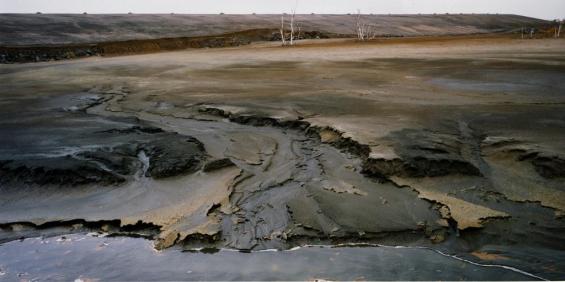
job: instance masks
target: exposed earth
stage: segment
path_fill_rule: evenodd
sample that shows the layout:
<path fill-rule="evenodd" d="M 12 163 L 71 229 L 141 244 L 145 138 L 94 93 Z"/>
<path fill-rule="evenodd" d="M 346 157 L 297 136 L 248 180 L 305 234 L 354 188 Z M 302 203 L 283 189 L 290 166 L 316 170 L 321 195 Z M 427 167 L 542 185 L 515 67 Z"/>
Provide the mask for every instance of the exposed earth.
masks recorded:
<path fill-rule="evenodd" d="M 281 49 L 274 41 L 221 49 L 199 49 L 117 57 L 94 57 L 78 60 L 0 65 L 0 242 L 0 277 L 19 273 L 13 269 L 25 259 L 12 256 L 22 250 L 38 248 L 31 237 L 78 239 L 67 235 L 94 232 L 111 235 L 147 238 L 156 250 L 164 250 L 165 257 L 153 260 L 158 264 L 196 254 L 177 251 L 218 251 L 209 264 L 236 264 L 228 250 L 251 252 L 247 258 L 261 265 L 263 250 L 291 250 L 297 246 L 345 244 L 340 256 L 359 258 L 338 263 L 343 271 L 368 263 L 357 276 L 324 271 L 307 273 L 321 279 L 382 279 L 384 270 L 369 266 L 378 257 L 392 264 L 394 256 L 405 256 L 406 272 L 387 279 L 481 279 L 494 280 L 565 279 L 565 80 L 565 41 L 561 39 L 522 40 L 504 36 L 441 37 L 358 42 L 348 39 L 303 40 L 296 46 Z M 289 260 L 335 256 L 333 251 L 304 248 L 297 256 L 268 254 L 291 272 L 273 276 L 263 268 L 253 276 L 231 269 L 235 276 L 180 276 L 172 273 L 168 279 L 306 279 Z M 90 257 L 80 244 L 103 244 L 97 237 L 87 237 L 84 243 L 76 243 L 78 256 Z M 36 262 L 48 261 L 65 246 L 51 247 Z M 438 263 L 418 272 L 407 272 L 428 262 Z M 145 241 L 130 240 L 122 248 L 131 249 Z M 147 276 L 117 276 L 105 279 L 143 279 Z M 433 276 L 436 268 L 450 268 L 445 275 Z M 400 252 L 382 246 L 404 246 Z"/>
<path fill-rule="evenodd" d="M 56 14 L 0 14 L 0 63 L 16 63 L 60 60 L 96 56 L 112 56 L 200 48 L 231 47 L 266 41 L 280 41 L 281 15 L 241 15 L 129 14 L 96 15 Z M 494 34 L 520 38 L 526 30 L 535 29 L 534 37 L 553 36 L 555 26 L 552 22 L 517 15 L 461 14 L 429 15 L 366 15 L 360 15 L 362 23 L 367 27 L 367 36 L 378 38 L 453 36 Z M 356 27 L 357 15 L 296 15 L 296 39 L 352 38 L 356 36 Z M 283 15 L 286 19 L 285 36 L 290 38 L 288 23 L 291 15 Z"/>
<path fill-rule="evenodd" d="M 80 44 L 131 40 L 210 36 L 260 29 L 279 30 L 281 22 L 281 14 L 228 15 L 192 14 L 109 14 L 105 15 L 95 14 L 0 14 L 0 46 L 42 46 L 68 44 Z M 365 24 L 374 26 L 377 36 L 413 36 L 464 35 L 516 31 L 526 27 L 537 27 L 549 24 L 548 21 L 517 15 L 503 14 L 463 14 L 381 15 L 362 15 Z M 316 31 L 327 34 L 336 34 L 348 35 L 356 33 L 357 15 L 298 14 L 295 21 L 302 31 Z M 288 22 L 290 15 L 285 15 Z"/>

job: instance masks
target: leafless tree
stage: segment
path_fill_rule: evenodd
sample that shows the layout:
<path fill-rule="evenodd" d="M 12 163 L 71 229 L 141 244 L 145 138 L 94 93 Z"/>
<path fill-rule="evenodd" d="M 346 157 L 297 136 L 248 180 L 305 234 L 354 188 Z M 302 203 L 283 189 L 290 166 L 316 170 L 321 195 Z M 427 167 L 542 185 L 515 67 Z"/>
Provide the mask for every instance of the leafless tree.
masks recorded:
<path fill-rule="evenodd" d="M 294 8 L 291 10 L 290 21 L 290 44 L 291 46 L 294 45 L 294 36 L 295 20 L 296 8 Z"/>
<path fill-rule="evenodd" d="M 360 10 L 358 8 L 357 12 L 356 27 L 357 36 L 358 40 L 363 41 L 370 38 L 374 38 L 374 26 L 368 24 L 364 21 Z"/>
<path fill-rule="evenodd" d="M 360 10 L 358 8 L 357 12 L 356 27 L 357 36 L 358 40 L 364 40 L 364 33 L 363 35 L 364 23 L 362 22 L 362 18 Z"/>
<path fill-rule="evenodd" d="M 375 25 L 371 24 L 369 24 L 368 26 L 367 24 L 366 37 L 368 39 L 375 39 L 377 35 L 376 32 L 377 29 Z"/>
<path fill-rule="evenodd" d="M 561 20 L 559 23 L 559 26 L 557 30 L 557 38 L 560 38 L 560 35 L 562 28 L 563 23 L 565 20 Z"/>
<path fill-rule="evenodd" d="M 285 12 L 281 17 L 281 26 L 280 30 L 281 40 L 283 46 L 290 45 L 294 45 L 295 43 L 295 32 L 297 25 L 295 19 L 296 13 L 296 9 L 298 2 L 297 0 L 294 7 L 294 8 L 291 9 L 290 19 L 289 23 L 290 35 L 289 42 L 287 42 L 286 37 L 284 23 L 285 25 L 285 20 L 284 18 L 286 14 Z M 298 38 L 300 35 L 300 27 L 298 24 Z"/>
<path fill-rule="evenodd" d="M 298 0 L 296 0 L 295 3 L 294 7 L 291 9 L 290 24 L 290 45 L 294 45 L 295 43 L 295 38 L 299 39 L 300 28 L 298 25 L 298 37 L 295 37 L 295 32 L 297 29 L 297 24 L 295 19 L 296 15 L 296 11 L 298 6 Z"/>
<path fill-rule="evenodd" d="M 285 46 L 286 44 L 285 36 L 284 25 L 284 13 L 281 17 L 281 26 L 280 30 L 281 40 L 282 46 Z"/>

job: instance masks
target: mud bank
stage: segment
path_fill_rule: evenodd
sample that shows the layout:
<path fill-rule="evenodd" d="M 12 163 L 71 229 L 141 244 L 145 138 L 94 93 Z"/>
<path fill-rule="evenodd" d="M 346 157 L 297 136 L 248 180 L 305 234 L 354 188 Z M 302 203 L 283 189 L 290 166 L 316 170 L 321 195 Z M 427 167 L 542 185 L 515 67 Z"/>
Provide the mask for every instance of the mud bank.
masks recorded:
<path fill-rule="evenodd" d="M 121 41 L 94 43 L 95 44 L 73 45 L 34 46 L 0 46 L 0 64 L 52 61 L 80 58 L 95 56 L 114 56 L 153 53 L 164 51 L 169 51 L 182 50 L 192 48 L 212 48 L 233 47 L 251 44 L 252 42 L 269 41 L 280 41 L 279 31 L 272 29 L 255 29 L 214 36 L 167 38 Z M 303 31 L 297 39 L 346 38 L 353 37 L 350 35 L 345 35 L 324 33 L 316 31 Z"/>
<path fill-rule="evenodd" d="M 101 119 L 86 113 L 87 108 L 103 102 L 103 97 L 86 93 L 82 95 L 63 96 L 56 104 L 32 104 L 19 108 L 34 111 L 31 116 L 26 113 L 9 111 L 4 114 L 25 119 L 17 124 L 3 123 L 2 130 L 5 134 L 14 136 L 4 143 L 0 162 L 0 184 L 7 186 L 22 184 L 45 186 L 52 185 L 67 187 L 90 184 L 113 185 L 142 177 L 163 178 L 196 171 L 201 167 L 206 158 L 203 146 L 199 141 L 191 137 L 165 132 L 159 128 L 147 126 L 132 118 Z M 35 134 L 29 129 L 38 128 L 46 134 L 39 139 L 34 138 Z M 77 131 L 77 127 L 83 127 L 88 129 Z"/>
<path fill-rule="evenodd" d="M 0 63 L 21 63 L 71 59 L 95 56 L 112 56 L 151 53 L 163 51 L 183 50 L 189 48 L 211 48 L 240 46 L 259 41 L 280 41 L 279 27 L 280 23 L 280 15 L 75 15 L 48 15 L 0 14 L 0 22 L 4 28 L 0 31 Z M 554 28 L 552 23 L 542 20 L 514 15 L 445 15 L 362 15 L 365 21 L 374 28 L 375 38 L 402 37 L 429 37 L 462 35 L 509 34 L 526 27 L 541 30 Z M 301 28 L 294 39 L 355 38 L 355 15 L 296 15 Z M 551 30 L 549 37 L 554 36 Z M 419 24 L 413 25 L 416 20 Z"/>
<path fill-rule="evenodd" d="M 54 44 L 78 44 L 132 40 L 189 37 L 197 37 L 240 32 L 244 30 L 263 29 L 271 29 L 276 30 L 280 28 L 280 14 L 255 14 L 251 15 L 235 14 L 208 15 L 182 14 L 87 14 L 0 14 L 0 18 L 3 28 L 0 32 L 0 44 L 9 46 L 39 44 L 43 45 Z M 500 14 L 447 14 L 429 15 L 363 15 L 364 21 L 375 27 L 377 35 L 408 36 L 429 36 L 486 33 L 510 31 L 524 27 L 533 27 L 550 24 L 548 21 L 516 15 Z M 296 14 L 296 21 L 300 23 L 301 31 L 315 31 L 332 34 L 355 34 L 356 15 Z"/>
<path fill-rule="evenodd" d="M 221 49 L 39 64 L 3 65 L 0 79 L 11 88 L 1 90 L 0 133 L 8 139 L 0 147 L 3 181 L 0 187 L 0 238 L 6 242 L 22 237 L 96 231 L 117 235 L 142 236 L 151 239 L 156 249 L 176 248 L 213 250 L 227 248 L 248 252 L 316 244 L 363 243 L 432 247 L 443 252 L 519 268 L 542 277 L 562 277 L 563 201 L 563 133 L 565 128 L 561 76 L 564 71 L 560 41 L 547 41 L 541 48 L 522 41 L 487 45 L 483 40 L 460 47 L 461 42 L 423 43 L 424 53 L 413 53 L 415 45 L 334 47 Z M 513 56 L 508 50 L 524 44 L 542 53 Z M 407 58 L 380 58 L 389 53 Z M 477 53 L 464 53 L 471 45 Z"/>
<path fill-rule="evenodd" d="M 272 39 L 275 30 L 250 30 L 215 36 L 168 38 L 137 40 L 107 42 L 79 45 L 29 46 L 5 47 L 0 47 L 0 63 L 21 63 L 60 60 L 94 56 L 112 56 L 138 54 L 166 51 L 180 50 L 190 48 L 208 48 L 231 47 L 243 45 L 256 41 L 267 41 Z"/>
<path fill-rule="evenodd" d="M 180 171 L 181 176 L 171 180 L 157 180 L 161 176 L 150 172 L 150 165 L 159 162 L 159 157 L 148 152 L 144 168 L 142 158 L 138 159 L 137 176 L 128 178 L 127 183 L 112 187 L 86 187 L 81 182 L 41 183 L 14 188 L 15 180 L 3 190 L 8 194 L 1 213 L 5 223 L 1 228 L 3 241 L 40 235 L 44 236 L 80 232 L 108 232 L 115 236 L 141 236 L 154 240 L 154 247 L 161 249 L 178 244 L 184 249 L 225 247 L 242 250 L 286 249 L 306 244 L 333 244 L 357 242 L 370 242 L 429 246 L 444 242 L 440 248 L 457 252 L 485 247 L 482 240 L 489 240 L 489 232 L 461 232 L 471 227 L 483 227 L 486 218 L 509 218 L 509 214 L 472 206 L 464 201 L 431 193 L 413 183 L 402 189 L 402 180 L 389 175 L 368 173 L 366 167 L 370 161 L 368 148 L 330 127 L 319 128 L 304 121 L 231 113 L 221 107 L 200 104 L 183 109 L 183 116 L 177 116 L 162 104 L 145 112 L 130 112 L 121 108 L 130 93 L 122 88 L 95 88 L 68 101 L 84 101 L 84 95 L 99 95 L 100 99 L 92 100 L 81 115 L 97 115 L 115 127 L 114 122 L 128 120 L 147 125 L 104 129 L 104 133 L 118 133 L 125 139 L 131 132 L 137 143 L 144 134 L 160 134 L 167 144 L 171 143 L 167 136 L 194 136 L 186 143 L 197 142 L 197 152 L 205 152 L 207 161 L 193 169 Z M 507 226 L 515 230 L 512 234 L 497 235 L 496 247 L 485 254 L 498 252 L 498 244 L 519 239 L 521 225 L 528 224 L 519 219 L 515 222 L 497 223 L 496 227 Z M 539 228 L 547 228 L 553 217 L 550 211 L 544 211 L 532 204 L 530 209 L 546 214 Z M 166 150 L 183 155 L 182 161 L 190 161 L 183 147 L 165 146 Z M 501 207 L 500 200 L 515 215 L 519 205 L 499 197 L 497 209 Z M 554 236 L 547 233 L 530 242 L 543 245 Z M 106 150 L 109 159 L 121 156 L 120 150 Z M 168 156 L 169 163 L 161 166 L 166 169 L 176 166 L 173 156 Z M 100 139 L 86 139 L 91 146 L 100 140 L 112 140 L 106 136 Z M 98 203 L 96 208 L 81 205 L 86 200 Z M 76 150 L 71 156 L 97 155 Z M 217 177 L 225 177 L 221 185 L 209 190 L 217 183 Z M 446 170 L 441 175 L 460 174 L 456 171 Z M 88 161 L 103 162 L 104 158 L 84 159 Z M 34 197 L 46 193 L 50 196 L 45 199 Z M 403 136 L 403 140 L 411 144 L 410 139 Z M 421 135 L 418 142 L 427 142 Z M 48 148 L 36 148 L 44 153 Z M 475 219 L 466 213 L 473 211 Z M 526 265 L 525 269 L 539 271 Z M 25 214 L 20 208 L 27 206 Z M 464 242 L 472 246 L 459 246 Z M 178 189 L 188 184 L 188 189 Z M 524 265 L 519 259 L 515 264 Z M 198 201 L 199 208 L 192 206 Z M 543 263 L 553 264 L 549 259 Z"/>
<path fill-rule="evenodd" d="M 108 135 L 98 139 L 88 138 L 89 146 L 104 147 L 97 142 L 113 142 L 105 146 L 121 149 L 121 142 L 129 142 L 128 132 L 138 143 L 146 132 L 158 135 L 163 145 L 153 150 L 143 149 L 131 150 L 133 155 L 143 151 L 149 161 L 144 173 L 139 173 L 124 184 L 107 188 L 78 188 L 84 184 L 110 184 L 97 182 L 87 183 L 62 178 L 61 183 L 31 182 L 28 187 L 13 188 L 24 179 L 33 180 L 22 166 L 9 171 L 15 180 L 4 190 L 10 194 L 3 208 L 3 217 L 16 222 L 27 222 L 57 226 L 57 222 L 78 219 L 94 221 L 106 218 L 120 218 L 124 224 L 141 221 L 161 227 L 161 231 L 155 238 L 157 248 L 165 248 L 177 243 L 222 246 L 242 249 L 288 248 L 312 239 L 332 241 L 395 237 L 410 241 L 421 239 L 443 228 L 434 222 L 439 219 L 428 203 L 417 200 L 416 194 L 407 189 L 401 189 L 366 178 L 359 173 L 361 162 L 355 155 L 345 154 L 322 142 L 317 135 L 305 132 L 306 128 L 297 121 L 284 128 L 277 120 L 259 118 L 239 120 L 239 125 L 221 120 L 213 121 L 211 116 L 200 108 L 194 111 L 202 117 L 182 118 L 149 112 L 125 113 L 150 124 L 159 124 L 166 131 L 146 128 L 106 129 L 101 132 L 115 134 L 127 139 L 112 140 Z M 128 94 L 124 91 L 92 89 L 88 95 L 102 95 L 105 102 L 88 107 L 86 115 L 96 114 L 107 120 L 104 125 L 124 119 L 116 109 Z M 106 165 L 108 159 L 125 158 L 122 151 L 115 149 L 99 151 L 79 147 L 73 154 L 65 156 L 68 160 L 82 155 L 86 163 L 100 166 L 115 174 L 123 167 Z M 200 185 L 211 180 L 201 190 L 217 182 L 218 175 L 226 175 L 223 186 L 213 189 L 218 196 L 210 197 L 211 190 L 200 196 L 194 190 L 178 200 L 178 207 L 172 204 L 171 190 L 185 181 L 196 181 Z M 35 148 L 44 152 L 41 160 L 37 156 L 25 160 L 36 164 L 36 171 L 46 171 L 52 176 L 45 163 L 61 163 L 62 159 L 45 154 L 48 148 Z M 163 191 L 135 191 L 136 196 L 125 202 L 118 195 L 150 185 L 160 185 Z M 52 209 L 50 213 L 39 216 L 31 210 L 26 216 L 14 208 L 29 204 L 38 209 Z M 103 207 L 80 206 L 81 200 L 101 193 Z M 48 192 L 57 203 L 28 197 L 20 198 L 21 194 L 31 195 L 41 191 Z M 194 136 L 195 139 L 180 139 L 182 146 L 177 146 L 166 136 Z M 387 207 L 396 205 L 411 206 L 410 210 L 389 212 Z M 154 197 L 170 200 L 146 206 L 140 204 Z M 180 175 L 186 176 L 163 182 L 157 179 L 163 176 Z M 73 215 L 67 214 L 64 209 L 53 209 L 53 204 L 74 209 Z M 187 204 L 201 200 L 201 207 L 195 210 Z M 389 214 L 376 222 L 373 217 L 374 213 Z M 7 224 L 4 233 L 16 232 L 12 224 Z M 359 213 L 358 205 L 365 205 L 370 213 Z M 210 162 L 201 166 L 204 149 Z M 141 148 L 151 148 L 153 140 L 143 144 Z M 174 171 L 164 175 L 153 171 Z M 353 218 L 362 225 L 350 224 Z M 138 171 L 142 162 L 136 158 Z M 55 188 L 65 185 L 72 186 L 66 189 Z M 86 119 L 83 126 L 92 127 Z M 154 206 L 161 207 L 159 212 L 153 210 Z M 242 125 L 253 120 L 254 125 Z M 65 173 L 67 177 L 73 178 L 74 174 Z M 70 189 L 75 189 L 75 193 L 68 195 Z M 418 217 L 411 215 L 417 209 Z M 128 163 L 121 159 L 115 163 Z M 378 193 L 373 186 L 381 187 Z M 175 154 L 184 156 L 177 160 Z M 83 171 L 84 164 L 77 169 Z M 56 124 L 54 130 L 61 130 Z"/>

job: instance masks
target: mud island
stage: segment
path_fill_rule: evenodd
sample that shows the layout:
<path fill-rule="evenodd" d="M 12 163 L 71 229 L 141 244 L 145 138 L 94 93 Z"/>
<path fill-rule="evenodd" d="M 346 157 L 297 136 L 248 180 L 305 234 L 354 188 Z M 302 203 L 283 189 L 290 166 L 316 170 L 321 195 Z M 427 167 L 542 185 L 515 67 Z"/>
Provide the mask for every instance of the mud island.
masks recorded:
<path fill-rule="evenodd" d="M 0 39 L 0 203 L 0 279 L 74 279 L 79 277 L 115 280 L 248 280 L 363 279 L 374 280 L 512 280 L 565 279 L 565 40 L 555 37 L 554 22 L 512 15 L 295 15 L 301 30 L 289 41 L 289 30 L 280 31 L 281 15 L 0 15 Z M 62 254 L 67 252 L 96 266 L 96 256 L 124 271 L 84 268 Z M 34 263 L 24 251 L 39 250 L 37 262 L 47 265 L 37 273 L 32 272 Z M 60 277 L 52 260 L 72 266 Z M 329 258 L 341 267 L 323 264 Z M 183 262 L 199 260 L 185 269 Z M 359 34 L 360 21 L 367 27 Z M 523 34 L 526 27 L 537 31 Z"/>

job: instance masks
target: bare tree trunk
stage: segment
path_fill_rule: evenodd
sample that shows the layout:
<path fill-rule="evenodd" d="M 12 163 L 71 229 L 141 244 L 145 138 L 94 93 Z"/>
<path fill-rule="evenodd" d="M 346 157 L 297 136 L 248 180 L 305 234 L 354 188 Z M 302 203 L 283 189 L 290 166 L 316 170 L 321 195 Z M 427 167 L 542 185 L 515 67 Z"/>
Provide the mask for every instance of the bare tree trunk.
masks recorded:
<path fill-rule="evenodd" d="M 376 35 L 375 26 L 371 25 L 369 25 L 367 33 L 367 38 L 370 39 L 375 39 L 376 37 Z"/>
<path fill-rule="evenodd" d="M 281 24 L 280 31 L 282 46 L 291 45 L 291 46 L 295 44 L 295 24 L 296 8 L 298 4 L 298 0 L 297 0 L 294 8 L 292 9 L 291 10 L 289 26 L 290 30 L 290 37 L 289 42 L 287 42 L 285 34 L 285 23 L 284 18 L 286 14 L 285 12 L 281 16 Z M 300 37 L 300 27 L 298 27 L 298 37 Z"/>
<path fill-rule="evenodd" d="M 360 31 L 359 33 L 360 27 L 360 13 L 358 9 L 358 11 L 356 21 L 356 29 L 357 39 L 360 40 Z"/>
<path fill-rule="evenodd" d="M 559 27 L 557 33 L 557 38 L 560 38 L 560 33 L 562 28 L 563 22 L 562 20 L 559 25 Z"/>
<path fill-rule="evenodd" d="M 281 26 L 280 30 L 282 46 L 285 46 L 286 44 L 284 29 L 284 15 L 282 15 L 281 18 Z"/>
<path fill-rule="evenodd" d="M 521 30 L 521 39 L 524 39 L 524 27 L 522 27 Z"/>
<path fill-rule="evenodd" d="M 361 16 L 361 12 L 358 8 L 357 13 L 357 22 L 356 20 L 357 34 L 358 40 L 363 41 L 364 39 L 364 32 L 363 34 L 364 25 L 362 22 Z"/>
<path fill-rule="evenodd" d="M 290 44 L 291 46 L 294 45 L 294 25 L 295 13 L 295 9 L 294 9 L 290 12 L 292 12 L 290 22 L 290 31 L 291 29 L 290 36 Z"/>

